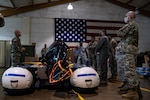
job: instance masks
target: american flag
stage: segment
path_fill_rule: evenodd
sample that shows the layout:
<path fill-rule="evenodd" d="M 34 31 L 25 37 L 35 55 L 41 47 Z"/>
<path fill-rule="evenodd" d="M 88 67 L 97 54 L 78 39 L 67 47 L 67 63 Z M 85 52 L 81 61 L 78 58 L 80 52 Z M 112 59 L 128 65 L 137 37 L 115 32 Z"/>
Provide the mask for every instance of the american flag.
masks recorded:
<path fill-rule="evenodd" d="M 66 42 L 81 42 L 79 41 L 85 42 L 86 40 L 86 20 L 78 19 L 67 19 L 59 18 L 55 18 L 55 40 L 58 40 L 59 38 L 63 41 Z"/>
<path fill-rule="evenodd" d="M 124 22 L 123 21 L 119 21 L 105 20 L 86 20 L 87 28 L 87 42 L 89 42 L 91 38 L 91 36 L 95 36 L 96 38 L 96 40 L 98 40 L 101 30 L 105 29 L 107 31 L 107 35 L 108 37 L 112 37 L 116 39 L 118 41 L 120 41 L 120 39 L 121 38 L 117 37 L 117 33 L 120 28 L 124 25 Z"/>
<path fill-rule="evenodd" d="M 64 41 L 67 42 L 81 42 L 79 41 L 85 42 L 89 42 L 91 38 L 89 37 L 94 36 L 96 36 L 96 40 L 98 40 L 99 34 L 102 29 L 106 29 L 108 36 L 115 37 L 117 41 L 121 40 L 117 37 L 117 32 L 119 28 L 121 28 L 124 24 L 124 22 L 123 21 L 101 20 L 90 20 L 74 19 L 69 19 L 59 18 L 55 18 L 55 40 L 59 40 L 57 39 L 60 38 Z"/>

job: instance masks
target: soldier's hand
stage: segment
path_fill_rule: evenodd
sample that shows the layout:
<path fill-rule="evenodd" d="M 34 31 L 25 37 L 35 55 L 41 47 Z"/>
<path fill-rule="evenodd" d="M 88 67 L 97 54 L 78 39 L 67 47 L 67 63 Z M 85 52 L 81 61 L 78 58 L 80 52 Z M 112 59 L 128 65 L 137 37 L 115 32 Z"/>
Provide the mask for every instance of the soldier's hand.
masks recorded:
<path fill-rule="evenodd" d="M 21 51 L 25 51 L 25 48 L 23 47 L 22 46 Z"/>

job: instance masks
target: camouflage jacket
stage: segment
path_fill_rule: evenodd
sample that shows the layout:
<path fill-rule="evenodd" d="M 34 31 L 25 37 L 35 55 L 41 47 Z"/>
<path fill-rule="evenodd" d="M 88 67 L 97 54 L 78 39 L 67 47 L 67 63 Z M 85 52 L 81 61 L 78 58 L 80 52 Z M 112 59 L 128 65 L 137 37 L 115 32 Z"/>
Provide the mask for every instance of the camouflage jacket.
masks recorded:
<path fill-rule="evenodd" d="M 90 56 L 95 56 L 95 50 L 97 43 L 96 41 L 92 42 L 89 42 L 88 46 L 87 47 L 89 55 Z"/>
<path fill-rule="evenodd" d="M 138 27 L 137 23 L 134 21 L 132 21 L 130 22 L 124 26 L 120 29 L 119 28 L 118 35 L 121 39 L 121 45 L 119 45 L 120 52 L 123 52 L 133 54 L 137 54 L 138 50 L 138 35 L 139 37 Z"/>
<path fill-rule="evenodd" d="M 118 35 L 120 38 L 121 36 L 122 41 L 126 42 L 127 44 L 131 44 L 135 46 L 138 46 L 138 37 L 139 33 L 138 30 L 138 26 L 136 22 L 134 21 L 132 21 L 130 22 L 124 26 L 120 29 L 119 28 Z"/>
<path fill-rule="evenodd" d="M 19 38 L 16 37 L 12 39 L 12 47 L 11 52 L 14 53 L 21 53 L 22 49 L 21 43 Z"/>

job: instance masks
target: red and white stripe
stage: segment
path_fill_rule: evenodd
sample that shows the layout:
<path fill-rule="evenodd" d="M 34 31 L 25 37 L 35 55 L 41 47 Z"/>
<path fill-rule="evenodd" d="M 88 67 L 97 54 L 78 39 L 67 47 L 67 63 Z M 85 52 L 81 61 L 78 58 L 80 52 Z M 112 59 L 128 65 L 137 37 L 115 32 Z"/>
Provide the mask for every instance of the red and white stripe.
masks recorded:
<path fill-rule="evenodd" d="M 124 22 L 122 21 L 113 21 L 99 20 L 86 20 L 87 22 L 87 42 L 89 42 L 91 38 L 91 36 L 96 36 L 96 40 L 97 40 L 102 29 L 105 29 L 107 32 L 108 36 L 114 37 L 118 42 L 119 40 L 121 39 L 117 37 L 117 33 L 118 29 L 120 29 L 124 24 Z"/>

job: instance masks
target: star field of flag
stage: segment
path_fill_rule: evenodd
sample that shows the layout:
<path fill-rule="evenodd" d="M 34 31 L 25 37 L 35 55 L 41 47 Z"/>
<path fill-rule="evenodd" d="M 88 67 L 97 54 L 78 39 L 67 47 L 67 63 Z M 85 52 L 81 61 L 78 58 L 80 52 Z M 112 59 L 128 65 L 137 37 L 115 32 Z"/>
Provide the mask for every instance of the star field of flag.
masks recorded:
<path fill-rule="evenodd" d="M 86 20 L 78 19 L 70 19 L 56 18 L 55 21 L 55 40 L 58 40 L 60 38 L 62 41 L 67 42 L 81 42 L 79 41 L 85 42 L 86 40 Z"/>

